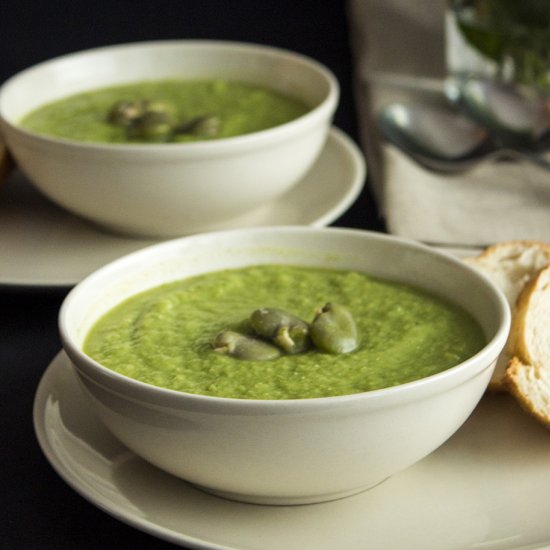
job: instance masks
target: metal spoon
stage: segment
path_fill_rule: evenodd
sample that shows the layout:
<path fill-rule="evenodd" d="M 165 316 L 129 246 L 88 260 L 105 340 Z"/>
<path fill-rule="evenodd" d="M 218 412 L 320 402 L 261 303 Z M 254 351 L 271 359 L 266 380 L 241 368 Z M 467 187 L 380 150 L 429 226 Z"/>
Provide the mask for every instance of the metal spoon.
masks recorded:
<path fill-rule="evenodd" d="M 380 114 L 378 120 L 379 127 L 386 139 L 407 154 L 412 159 L 423 167 L 436 172 L 449 173 L 463 172 L 473 168 L 478 163 L 489 158 L 502 159 L 525 158 L 550 170 L 550 163 L 535 155 L 518 148 L 504 147 L 495 142 L 488 130 L 476 122 L 449 108 L 432 105 L 395 103 L 385 108 Z"/>
<path fill-rule="evenodd" d="M 550 113 L 548 104 L 543 98 L 528 94 L 518 86 L 509 83 L 468 74 L 458 74 L 448 78 L 445 84 L 446 97 L 467 116 L 487 129 L 496 143 L 503 147 L 522 148 L 540 151 L 548 147 L 547 139 L 550 134 Z"/>
<path fill-rule="evenodd" d="M 396 103 L 387 107 L 381 112 L 378 120 L 379 126 L 385 138 L 402 150 L 423 167 L 440 172 L 457 172 L 467 170 L 494 150 L 490 142 L 488 132 L 479 125 L 448 109 L 429 105 Z"/>

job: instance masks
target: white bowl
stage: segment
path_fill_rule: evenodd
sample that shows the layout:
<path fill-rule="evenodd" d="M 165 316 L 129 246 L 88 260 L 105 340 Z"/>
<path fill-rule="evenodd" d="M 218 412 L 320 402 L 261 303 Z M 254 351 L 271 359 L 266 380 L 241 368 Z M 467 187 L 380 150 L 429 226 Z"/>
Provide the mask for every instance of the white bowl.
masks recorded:
<path fill-rule="evenodd" d="M 0 89 L 0 123 L 7 143 L 20 168 L 45 195 L 66 209 L 113 230 L 129 234 L 167 237 L 224 227 L 224 222 L 234 219 L 274 199 L 292 188 L 313 164 L 324 144 L 339 97 L 339 86 L 332 73 L 316 61 L 295 53 L 266 46 L 229 42 L 181 40 L 130 44 L 105 47 L 63 56 L 34 66 L 12 77 Z M 299 118 L 276 127 L 251 134 L 204 142 L 157 144 L 100 144 L 79 142 L 43 136 L 22 129 L 17 125 L 24 115 L 44 104 L 76 93 L 119 84 L 145 80 L 179 78 L 216 78 L 238 80 L 265 86 L 304 100 L 312 109 Z"/>
<path fill-rule="evenodd" d="M 64 347 L 98 416 L 115 436 L 138 455 L 162 469 L 216 494 L 238 500 L 272 504 L 292 504 L 324 501 L 352 494 L 373 486 L 431 453 L 456 431 L 467 418 L 483 394 L 509 330 L 510 314 L 506 300 L 490 281 L 459 260 L 416 243 L 374 233 L 348 229 L 279 227 L 228 231 L 173 240 L 142 250 L 107 265 L 77 285 L 66 298 L 60 311 L 60 331 Z M 92 360 L 82 352 L 83 339 L 95 321 L 111 307 L 135 293 L 166 282 L 220 269 L 267 263 L 298 264 L 360 270 L 382 277 L 411 283 L 447 297 L 466 308 L 480 324 L 486 335 L 487 345 L 470 359 L 439 374 L 395 387 L 346 396 L 293 400 L 249 400 L 193 395 L 156 387 L 122 376 Z"/>

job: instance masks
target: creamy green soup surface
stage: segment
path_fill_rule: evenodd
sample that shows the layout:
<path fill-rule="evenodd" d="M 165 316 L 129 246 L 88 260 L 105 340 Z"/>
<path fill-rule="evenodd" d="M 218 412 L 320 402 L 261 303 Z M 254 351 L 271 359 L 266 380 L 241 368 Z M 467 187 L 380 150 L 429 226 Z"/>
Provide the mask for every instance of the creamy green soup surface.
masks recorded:
<path fill-rule="evenodd" d="M 94 90 L 70 96 L 43 106 L 26 115 L 20 122 L 21 127 L 37 133 L 79 141 L 121 143 L 131 141 L 125 128 L 110 123 L 108 115 L 114 104 L 121 101 L 131 102 L 146 100 L 165 103 L 171 108 L 175 126 L 200 117 L 216 117 L 220 124 L 215 133 L 206 137 L 192 132 L 180 133 L 170 141 L 194 141 L 213 138 L 225 138 L 255 132 L 279 125 L 299 117 L 308 111 L 309 107 L 301 101 L 267 88 L 236 81 L 219 80 L 183 80 L 173 79 L 145 81 Z"/>
<path fill-rule="evenodd" d="M 286 265 L 259 265 L 206 274 L 163 285 L 133 296 L 104 315 L 92 328 L 85 342 L 84 351 L 102 364 L 122 374 L 150 384 L 190 393 L 246 399 L 288 399 L 323 397 L 357 393 L 401 384 L 434 374 L 458 364 L 481 349 L 486 342 L 481 328 L 464 310 L 440 298 L 410 286 L 378 279 L 363 273 Z M 249 314 L 260 306 L 281 308 L 300 316 L 309 323 L 318 308 L 328 301 L 346 305 L 353 314 L 358 328 L 359 347 L 351 353 L 334 355 L 313 350 L 297 355 L 286 355 L 267 361 L 242 360 L 212 351 L 212 342 L 218 332 L 227 328 L 250 333 Z"/>

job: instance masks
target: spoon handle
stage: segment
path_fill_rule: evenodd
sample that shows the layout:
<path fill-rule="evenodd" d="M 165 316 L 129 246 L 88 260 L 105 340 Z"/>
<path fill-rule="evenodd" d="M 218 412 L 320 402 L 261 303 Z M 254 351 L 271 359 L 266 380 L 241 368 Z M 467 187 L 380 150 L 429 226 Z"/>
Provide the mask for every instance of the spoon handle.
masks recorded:
<path fill-rule="evenodd" d="M 0 136 L 0 184 L 2 184 L 7 178 L 16 165 L 1 135 Z"/>

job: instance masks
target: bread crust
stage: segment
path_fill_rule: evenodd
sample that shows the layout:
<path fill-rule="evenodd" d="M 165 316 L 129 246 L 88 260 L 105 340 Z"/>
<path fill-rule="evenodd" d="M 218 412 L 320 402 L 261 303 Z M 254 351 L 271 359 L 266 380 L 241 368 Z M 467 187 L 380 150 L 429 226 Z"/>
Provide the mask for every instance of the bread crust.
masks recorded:
<path fill-rule="evenodd" d="M 518 240 L 513 240 L 496 243 L 487 247 L 478 255 L 470 259 L 477 261 L 489 258 L 493 258 L 498 260 L 504 258 L 509 258 L 514 254 L 521 253 L 527 248 L 535 247 L 547 251 L 550 255 L 550 244 L 539 240 L 517 239 Z"/>
<path fill-rule="evenodd" d="M 521 361 L 518 357 L 513 357 L 510 362 L 506 371 L 505 382 L 507 390 L 511 393 L 522 408 L 546 428 L 550 429 L 550 368 L 541 366 L 526 364 Z"/>
<path fill-rule="evenodd" d="M 550 266 L 540 270 L 526 285 L 518 297 L 512 322 L 509 340 L 515 356 L 525 363 L 538 366 L 546 365 L 550 370 Z"/>
<path fill-rule="evenodd" d="M 512 328 L 508 339 L 498 361 L 488 387 L 489 391 L 507 391 L 506 372 L 509 364 L 514 356 L 523 357 L 525 362 L 530 363 L 528 350 L 530 346 L 525 344 L 525 327 L 529 306 L 525 305 L 529 302 L 529 288 L 533 288 L 534 282 L 542 271 L 550 265 L 550 243 L 534 240 L 513 240 L 494 244 L 488 247 L 477 256 L 465 258 L 465 262 L 477 269 L 489 277 L 495 285 L 501 289 L 507 298 L 512 314 Z M 516 346 L 523 346 L 519 351 Z"/>
<path fill-rule="evenodd" d="M 534 240 L 515 240 L 495 244 L 484 249 L 478 256 L 465 258 L 465 262 L 477 268 L 484 273 L 503 291 L 509 302 L 510 306 L 514 306 L 516 300 L 526 283 L 543 268 L 550 264 L 550 243 Z"/>
<path fill-rule="evenodd" d="M 546 427 L 550 429 L 550 265 L 540 271 L 525 287 L 518 298 L 516 306 L 516 312 L 512 322 L 510 337 L 515 352 L 505 372 L 504 382 L 507 389 L 524 409 Z"/>

